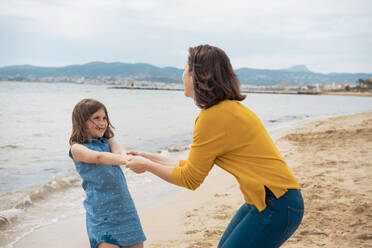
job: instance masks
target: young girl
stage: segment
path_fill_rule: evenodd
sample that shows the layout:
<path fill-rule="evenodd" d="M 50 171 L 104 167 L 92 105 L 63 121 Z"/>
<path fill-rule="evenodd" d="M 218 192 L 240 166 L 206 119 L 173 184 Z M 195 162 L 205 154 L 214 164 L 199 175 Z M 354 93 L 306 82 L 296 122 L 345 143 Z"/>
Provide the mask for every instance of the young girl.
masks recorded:
<path fill-rule="evenodd" d="M 127 187 L 126 180 L 120 166 L 126 164 L 128 159 L 125 150 L 114 141 L 113 127 L 110 123 L 106 108 L 102 103 L 92 99 L 82 99 L 74 108 L 72 115 L 72 134 L 69 142 L 71 146 L 69 155 L 73 160 L 77 170 L 83 180 L 82 186 L 86 193 L 86 198 L 84 202 L 84 206 L 86 210 L 86 224 L 91 248 L 115 248 L 119 247 L 142 248 L 143 243 L 146 239 L 134 204 Z"/>

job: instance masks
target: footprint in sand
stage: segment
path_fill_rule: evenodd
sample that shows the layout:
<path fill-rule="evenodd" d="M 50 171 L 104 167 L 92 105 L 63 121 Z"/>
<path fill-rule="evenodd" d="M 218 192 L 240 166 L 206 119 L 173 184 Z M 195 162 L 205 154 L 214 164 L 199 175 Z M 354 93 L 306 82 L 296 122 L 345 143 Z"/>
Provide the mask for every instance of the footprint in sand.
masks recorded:
<path fill-rule="evenodd" d="M 372 234 L 366 233 L 367 234 L 362 234 L 357 236 L 358 239 L 367 240 L 371 240 L 372 238 Z"/>
<path fill-rule="evenodd" d="M 188 213 L 186 215 L 187 219 L 188 218 L 192 217 L 197 216 L 196 214 Z"/>
<path fill-rule="evenodd" d="M 224 194 L 220 194 L 217 193 L 213 196 L 216 197 L 225 197 L 231 195 L 226 193 Z"/>
<path fill-rule="evenodd" d="M 328 234 L 323 232 L 313 232 L 307 231 L 303 231 L 298 234 L 304 236 L 315 235 L 319 235 L 328 236 Z"/>
<path fill-rule="evenodd" d="M 362 205 L 361 205 L 353 209 L 353 212 L 356 214 L 360 214 L 364 212 L 368 207 L 368 204 L 364 204 Z"/>
<path fill-rule="evenodd" d="M 186 231 L 185 234 L 188 235 L 194 234 L 200 232 L 200 230 L 188 230 L 190 231 Z"/>
<path fill-rule="evenodd" d="M 213 216 L 214 219 L 223 220 L 229 218 L 226 214 L 218 214 Z"/>
<path fill-rule="evenodd" d="M 193 244 L 192 244 L 186 248 L 208 248 L 213 246 L 214 245 L 208 242 L 197 242 Z"/>
<path fill-rule="evenodd" d="M 360 219 L 357 220 L 357 221 L 349 225 L 349 227 L 354 227 L 364 225 L 367 223 L 365 222 L 364 222 Z"/>
<path fill-rule="evenodd" d="M 218 236 L 219 237 L 222 235 L 223 231 L 219 230 L 211 230 L 213 231 L 209 230 L 205 230 L 203 236 L 204 234 L 204 237 Z"/>

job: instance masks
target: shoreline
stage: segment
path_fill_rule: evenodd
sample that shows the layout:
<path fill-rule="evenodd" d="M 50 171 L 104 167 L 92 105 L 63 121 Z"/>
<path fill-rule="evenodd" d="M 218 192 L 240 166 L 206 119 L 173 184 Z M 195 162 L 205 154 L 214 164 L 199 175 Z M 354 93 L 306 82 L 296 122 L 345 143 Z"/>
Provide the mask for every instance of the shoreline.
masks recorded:
<path fill-rule="evenodd" d="M 340 96 L 353 96 L 368 97 L 372 97 L 372 92 L 349 92 L 343 91 L 345 92 L 322 92 L 318 95 L 323 95 Z"/>
<path fill-rule="evenodd" d="M 301 226 L 291 239 L 282 246 L 288 248 L 313 247 L 368 247 L 372 242 L 372 228 L 368 223 L 372 222 L 370 213 L 372 195 L 371 184 L 367 178 L 371 178 L 372 155 L 368 154 L 372 147 L 372 112 L 334 117 L 313 121 L 297 125 L 276 134 L 274 140 L 281 153 L 288 163 L 301 184 L 305 202 L 305 215 Z M 168 247 L 186 248 L 199 247 L 203 248 L 215 247 L 226 226 L 237 209 L 244 201 L 234 177 L 215 167 L 200 188 L 195 191 L 188 191 L 182 192 L 173 198 L 150 207 L 142 208 L 138 210 L 147 238 L 144 246 L 153 248 Z M 59 222 L 38 229 L 15 244 L 14 247 L 70 247 L 74 248 L 83 247 L 90 247 L 85 230 L 85 214 L 70 217 Z"/>
<path fill-rule="evenodd" d="M 255 94 L 278 94 L 299 95 L 322 95 L 343 96 L 353 96 L 372 97 L 372 92 L 350 92 L 346 91 L 338 92 L 322 92 L 300 91 L 285 91 L 287 90 L 282 91 L 278 90 L 279 91 L 271 90 L 241 90 L 242 93 Z M 106 88 L 111 89 L 117 89 L 138 90 L 154 90 L 175 91 L 182 91 L 185 89 L 181 88 L 175 88 L 147 87 L 141 87 L 121 86 L 111 86 Z"/>

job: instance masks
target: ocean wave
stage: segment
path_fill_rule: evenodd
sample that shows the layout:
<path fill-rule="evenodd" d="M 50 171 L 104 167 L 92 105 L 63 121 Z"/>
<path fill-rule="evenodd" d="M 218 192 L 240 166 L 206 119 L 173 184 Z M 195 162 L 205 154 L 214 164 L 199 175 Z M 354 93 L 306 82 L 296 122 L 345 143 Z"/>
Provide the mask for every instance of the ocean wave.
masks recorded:
<path fill-rule="evenodd" d="M 22 209 L 10 209 L 6 210 L 0 211 L 0 226 L 11 223 L 12 222 L 20 217 L 24 212 Z"/>
<path fill-rule="evenodd" d="M 14 149 L 23 148 L 21 146 L 13 145 L 3 145 L 5 146 L 0 146 L 0 149 Z"/>
<path fill-rule="evenodd" d="M 20 217 L 24 211 L 28 207 L 39 200 L 45 199 L 50 194 L 67 189 L 71 187 L 81 186 L 81 180 L 80 176 L 75 172 L 77 171 L 70 170 L 56 176 L 46 182 L 46 183 L 31 187 L 26 189 L 13 192 L 9 192 L 1 195 L 0 208 L 0 226 L 8 224 Z"/>
<path fill-rule="evenodd" d="M 63 175 L 59 175 L 55 176 L 50 180 L 43 185 L 42 186 L 42 187 L 32 191 L 29 195 L 31 199 L 31 200 L 35 200 L 39 198 L 41 198 L 48 194 L 52 193 L 58 190 L 62 190 L 69 187 L 73 186 L 77 186 L 81 184 L 81 180 L 79 176 L 75 173 L 71 173 L 73 174 Z"/>
<path fill-rule="evenodd" d="M 186 143 L 182 144 L 173 145 L 166 147 L 162 148 L 159 152 L 161 154 L 163 154 L 167 152 L 172 153 L 178 152 L 185 151 L 190 149 L 190 145 L 189 143 Z"/>
<path fill-rule="evenodd" d="M 265 120 L 270 123 L 274 123 L 290 121 L 298 119 L 308 118 L 310 116 L 308 115 L 287 115 L 280 117 L 276 119 L 273 119 Z"/>

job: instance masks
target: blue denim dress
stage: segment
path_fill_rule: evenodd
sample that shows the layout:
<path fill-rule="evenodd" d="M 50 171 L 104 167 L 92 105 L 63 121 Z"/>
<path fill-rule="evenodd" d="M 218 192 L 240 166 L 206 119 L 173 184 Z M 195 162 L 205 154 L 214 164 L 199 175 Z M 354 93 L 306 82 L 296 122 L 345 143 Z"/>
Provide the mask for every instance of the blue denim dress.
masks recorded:
<path fill-rule="evenodd" d="M 146 240 L 134 203 L 129 192 L 124 174 L 119 166 L 115 166 L 99 164 L 90 164 L 82 162 L 74 162 L 75 166 L 83 181 L 82 186 L 86 193 L 86 198 L 84 201 L 84 206 L 86 210 L 86 225 L 91 248 L 96 248 L 102 241 L 121 246 L 127 246 L 140 243 Z M 104 138 L 92 139 L 83 145 L 92 150 L 103 152 L 111 152 L 108 140 Z M 72 159 L 71 150 L 68 154 Z"/>

